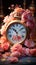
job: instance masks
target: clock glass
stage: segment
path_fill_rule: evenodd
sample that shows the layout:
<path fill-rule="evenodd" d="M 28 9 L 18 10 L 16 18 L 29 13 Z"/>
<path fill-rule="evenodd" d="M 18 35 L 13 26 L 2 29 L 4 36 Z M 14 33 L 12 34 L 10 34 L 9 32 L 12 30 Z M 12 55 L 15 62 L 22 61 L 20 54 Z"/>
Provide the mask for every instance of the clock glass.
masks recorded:
<path fill-rule="evenodd" d="M 10 42 L 14 44 L 17 43 L 21 43 L 25 40 L 26 36 L 26 29 L 24 25 L 20 23 L 12 23 L 14 24 L 10 24 L 7 29 L 7 38 Z"/>

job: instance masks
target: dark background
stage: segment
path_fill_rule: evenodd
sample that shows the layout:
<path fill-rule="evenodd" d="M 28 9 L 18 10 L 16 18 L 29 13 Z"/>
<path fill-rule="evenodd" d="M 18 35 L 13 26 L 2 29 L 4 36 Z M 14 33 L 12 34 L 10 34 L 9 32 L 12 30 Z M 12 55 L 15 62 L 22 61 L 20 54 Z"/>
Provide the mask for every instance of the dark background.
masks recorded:
<path fill-rule="evenodd" d="M 16 5 L 17 4 L 21 5 L 22 8 L 23 6 L 23 1 L 25 0 L 2 0 L 3 2 L 3 10 L 5 14 L 6 15 L 10 13 L 10 10 L 9 12 L 8 7 L 12 4 Z M 26 0 L 26 7 L 27 9 L 30 5 L 32 0 Z M 34 4 L 36 8 L 36 0 L 34 0 Z"/>
<path fill-rule="evenodd" d="M 21 5 L 22 8 L 24 8 L 23 4 L 24 0 L 4 0 L 0 0 L 0 22 L 2 25 L 2 23 L 4 16 L 8 15 L 11 11 L 7 8 L 12 4 L 17 5 L 15 4 Z M 32 0 L 27 0 L 26 1 L 26 8 L 29 8 L 30 4 L 31 4 Z M 35 11 L 34 15 L 36 18 L 36 0 L 33 0 L 34 1 Z M 2 1 L 2 5 L 1 5 L 1 1 Z M 1 17 L 1 15 L 3 15 L 3 17 Z M 1 7 L 2 6 L 2 9 Z M 1 12 L 1 10 L 2 10 L 2 11 Z M 2 12 L 3 12 L 4 13 L 2 13 Z"/>

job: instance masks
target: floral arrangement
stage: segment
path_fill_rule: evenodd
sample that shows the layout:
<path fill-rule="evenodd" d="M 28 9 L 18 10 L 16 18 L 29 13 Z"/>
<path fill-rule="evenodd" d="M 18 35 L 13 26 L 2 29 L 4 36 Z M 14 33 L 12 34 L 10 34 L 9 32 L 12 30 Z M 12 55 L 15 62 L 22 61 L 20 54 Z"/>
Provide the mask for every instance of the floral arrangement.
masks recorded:
<path fill-rule="evenodd" d="M 1 35 L 2 35 L 0 39 L 0 59 L 3 61 L 8 60 L 6 61 L 14 62 L 18 62 L 18 58 L 22 56 L 36 56 L 36 49 L 34 41 L 29 38 L 29 40 L 27 36 L 27 38 L 24 43 L 23 46 L 20 44 L 14 44 L 13 47 L 7 39 L 6 36 L 6 30 L 9 23 L 14 20 L 17 20 L 18 17 L 21 21 L 20 22 L 26 26 L 30 32 L 28 36 L 29 36 L 30 38 L 30 35 L 35 26 L 34 16 L 33 18 L 31 11 L 27 9 L 26 10 L 20 7 L 16 7 L 13 12 L 12 11 L 9 15 L 5 16 L 3 22 L 5 23 L 2 27 L 0 31 L 1 31 Z M 32 48 L 33 48 L 33 49 L 32 50 Z"/>

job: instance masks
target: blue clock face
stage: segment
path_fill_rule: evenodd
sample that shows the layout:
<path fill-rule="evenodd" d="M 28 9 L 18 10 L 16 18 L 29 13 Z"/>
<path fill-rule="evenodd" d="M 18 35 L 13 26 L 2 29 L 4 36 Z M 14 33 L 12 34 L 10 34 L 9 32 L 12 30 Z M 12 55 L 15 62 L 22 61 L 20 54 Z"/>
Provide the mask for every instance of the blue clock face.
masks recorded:
<path fill-rule="evenodd" d="M 20 23 L 16 23 L 9 25 L 9 27 L 7 29 L 7 37 L 10 42 L 14 44 L 17 43 L 21 43 L 25 40 L 26 36 L 26 30 L 25 26 L 24 26 Z"/>

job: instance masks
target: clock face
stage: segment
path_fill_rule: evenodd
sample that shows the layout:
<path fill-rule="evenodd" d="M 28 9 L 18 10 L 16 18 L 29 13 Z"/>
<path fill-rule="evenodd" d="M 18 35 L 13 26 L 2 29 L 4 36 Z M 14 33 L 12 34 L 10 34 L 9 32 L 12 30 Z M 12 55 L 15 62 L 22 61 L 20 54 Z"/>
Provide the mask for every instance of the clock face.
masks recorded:
<path fill-rule="evenodd" d="M 7 37 L 10 42 L 14 44 L 17 43 L 21 43 L 25 40 L 26 36 L 26 30 L 25 26 L 24 26 L 20 23 L 12 23 L 14 24 L 10 24 L 7 29 Z"/>

